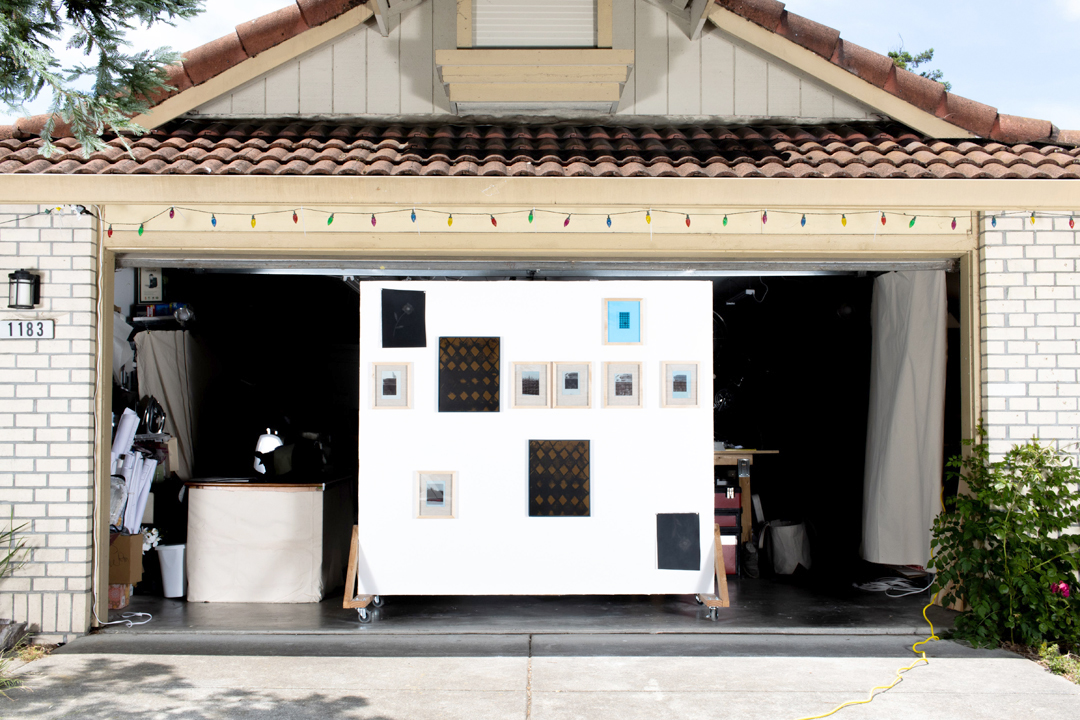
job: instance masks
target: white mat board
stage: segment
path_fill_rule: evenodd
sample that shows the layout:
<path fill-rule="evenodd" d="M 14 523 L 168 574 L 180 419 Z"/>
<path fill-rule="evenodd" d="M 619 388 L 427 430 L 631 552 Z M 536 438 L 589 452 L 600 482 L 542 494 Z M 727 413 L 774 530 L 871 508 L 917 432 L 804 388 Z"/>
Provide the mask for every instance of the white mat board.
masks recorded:
<path fill-rule="evenodd" d="M 385 594 L 652 594 L 708 592 L 712 577 L 712 287 L 708 281 L 611 282 L 428 282 L 362 283 L 361 290 L 359 485 L 360 592 Z M 591 517 L 529 518 L 527 445 L 530 439 L 591 441 Z M 501 411 L 497 413 L 438 413 L 438 344 L 440 336 L 501 336 Z M 511 409 L 512 363 L 516 361 L 591 361 L 594 375 L 592 409 Z M 381 289 L 426 290 L 427 348 L 381 348 Z M 701 570 L 691 571 L 656 570 L 656 513 L 697 512 L 701 517 Z M 458 471 L 458 513 L 453 520 L 414 519 L 414 471 Z M 411 410 L 372 410 L 371 363 L 414 362 L 414 402 Z M 603 345 L 602 340 L 602 298 L 644 298 L 644 345 Z M 602 362 L 643 361 L 644 407 L 639 409 L 602 408 Z M 700 405 L 695 408 L 660 408 L 660 365 L 664 361 L 700 361 Z"/>

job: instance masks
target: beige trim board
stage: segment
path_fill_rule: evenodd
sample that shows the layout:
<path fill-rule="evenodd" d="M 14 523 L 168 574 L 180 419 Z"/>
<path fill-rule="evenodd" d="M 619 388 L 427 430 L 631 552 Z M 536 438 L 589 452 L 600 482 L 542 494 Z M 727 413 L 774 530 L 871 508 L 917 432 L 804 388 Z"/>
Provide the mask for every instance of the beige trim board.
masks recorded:
<path fill-rule="evenodd" d="M 187 89 L 165 100 L 147 113 L 133 118 L 135 123 L 147 129 L 153 129 L 218 97 L 225 94 L 291 60 L 357 27 L 374 15 L 369 3 L 357 7 L 323 24 L 303 32 L 225 71 L 201 84 Z"/>
<path fill-rule="evenodd" d="M 313 206 L 388 207 L 469 207 L 481 202 L 488 208 L 571 207 L 589 206 L 607 211 L 617 208 L 667 208 L 689 212 L 702 208 L 725 210 L 761 208 L 845 212 L 860 210 L 904 211 L 911 207 L 948 212 L 963 210 L 1075 211 L 1080 181 L 1058 180 L 704 178 L 462 177 L 319 176 L 141 175 L 102 175 L 0 174 L 0 203 L 17 204 L 41 203 L 199 205 L 225 208 L 242 204 L 285 207 Z"/>
<path fill-rule="evenodd" d="M 500 102 L 523 103 L 581 102 L 618 102 L 621 95 L 621 87 L 619 82 L 606 83 L 594 82 L 570 82 L 566 83 L 450 83 L 449 98 L 451 102 Z"/>
<path fill-rule="evenodd" d="M 435 61 L 437 65 L 493 65 L 497 66 L 510 65 L 541 65 L 550 66 L 573 65 L 626 65 L 634 63 L 634 49 L 593 49 L 585 48 L 563 49 L 544 49 L 522 48 L 496 49 L 481 48 L 483 49 L 436 50 Z"/>
<path fill-rule="evenodd" d="M 630 67 L 626 65 L 583 65 L 579 66 L 519 65 L 493 66 L 482 65 L 470 66 L 449 65 L 441 68 L 441 76 L 444 83 L 540 83 L 563 82 L 609 82 L 622 83 L 627 81 Z"/>
<path fill-rule="evenodd" d="M 651 235 L 647 233 L 589 234 L 567 233 L 379 233 L 304 234 L 299 232 L 147 233 L 141 238 L 132 232 L 115 233 L 107 247 L 117 253 L 173 254 L 198 253 L 218 254 L 263 253 L 287 257 L 392 258 L 396 259 L 425 258 L 463 259 L 524 257 L 542 259 L 659 259 L 748 260 L 885 258 L 942 259 L 959 257 L 974 246 L 974 236 L 959 233 L 953 237 L 932 235 L 875 237 L 867 235 L 834 238 L 781 235 L 773 236 L 704 234 L 684 237 Z"/>
<path fill-rule="evenodd" d="M 472 48 L 472 0 L 457 0 L 457 22 L 456 26 L 457 48 Z"/>
<path fill-rule="evenodd" d="M 597 0 L 597 14 L 596 18 L 597 48 L 611 48 L 613 45 L 613 0 Z"/>
<path fill-rule="evenodd" d="M 974 138 L 978 136 L 960 127 L 947 122 L 861 79 L 817 54 L 718 5 L 712 3 L 708 16 L 715 26 L 727 33 L 787 63 L 834 88 L 922 133 L 935 138 Z"/>
<path fill-rule="evenodd" d="M 99 621 L 108 620 L 109 570 L 109 529 L 111 461 L 110 451 L 112 434 L 111 413 L 112 409 L 113 321 L 115 255 L 111 252 L 100 247 L 104 234 L 99 224 L 96 229 L 100 248 L 97 280 L 99 297 L 98 306 L 94 418 L 95 427 L 94 504 L 92 575 L 93 611 L 90 626 L 99 626 Z M 84 628 L 72 627 L 71 631 L 82 632 Z"/>

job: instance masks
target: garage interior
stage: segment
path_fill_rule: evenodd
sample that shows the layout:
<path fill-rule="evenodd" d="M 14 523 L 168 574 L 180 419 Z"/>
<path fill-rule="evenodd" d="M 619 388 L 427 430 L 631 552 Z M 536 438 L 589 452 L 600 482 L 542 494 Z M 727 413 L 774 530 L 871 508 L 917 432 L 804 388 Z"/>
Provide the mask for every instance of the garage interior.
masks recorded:
<path fill-rule="evenodd" d="M 112 625 L 108 632 L 230 631 L 243 632 L 476 632 L 623 632 L 647 629 L 677 632 L 794 632 L 839 630 L 904 634 L 917 632 L 927 592 L 894 599 L 854 587 L 897 571 L 861 559 L 863 490 L 871 361 L 871 307 L 874 278 L 891 269 L 947 269 L 948 349 L 945 414 L 945 458 L 960 448 L 959 285 L 954 263 L 936 262 L 918 265 L 877 263 L 711 269 L 694 273 L 713 282 L 714 440 L 736 448 L 779 451 L 754 457 L 750 481 L 765 518 L 753 517 L 755 547 L 765 519 L 805 523 L 812 565 L 785 576 L 772 572 L 762 546 L 755 564 L 742 546 L 738 572 L 728 576 L 732 604 L 712 623 L 693 596 L 388 597 L 370 625 L 359 625 L 355 612 L 342 608 L 342 583 L 329 586 L 322 602 L 294 604 L 194 603 L 163 597 L 154 552 L 146 552 L 144 574 L 128 607 L 110 612 L 110 621 L 132 612 L 150 613 L 154 620 L 140 626 Z M 359 428 L 359 283 L 369 279 L 552 282 L 568 279 L 665 278 L 675 274 L 668 268 L 536 269 L 509 263 L 499 267 L 453 267 L 438 271 L 362 268 L 196 267 L 170 267 L 158 258 L 154 267 L 163 265 L 164 303 L 183 303 L 193 315 L 181 324 L 174 314 L 130 321 L 136 332 L 182 330 L 197 340 L 207 371 L 198 395 L 193 478 L 251 478 L 255 445 L 269 427 L 294 448 L 291 467 L 274 476 L 275 483 L 314 483 L 355 474 Z M 174 478 L 154 485 L 153 525 L 168 544 L 187 542 L 187 493 L 180 493 L 185 484 Z M 138 267 L 149 267 L 153 259 L 121 258 L 115 302 L 125 316 L 137 314 Z M 139 389 L 114 387 L 113 412 L 138 404 Z M 734 468 L 716 467 L 717 481 L 738 486 Z M 947 623 L 950 613 L 934 607 L 930 618 Z"/>

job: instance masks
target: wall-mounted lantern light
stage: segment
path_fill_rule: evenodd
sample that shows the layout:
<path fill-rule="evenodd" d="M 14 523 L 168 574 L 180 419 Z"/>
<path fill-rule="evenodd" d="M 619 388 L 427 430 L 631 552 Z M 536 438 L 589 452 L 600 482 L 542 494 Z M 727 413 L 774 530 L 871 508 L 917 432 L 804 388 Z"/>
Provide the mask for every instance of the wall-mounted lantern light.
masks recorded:
<path fill-rule="evenodd" d="M 9 297 L 8 308 L 17 309 L 23 310 L 32 309 L 40 302 L 40 277 L 26 270 L 18 270 L 9 274 Z"/>

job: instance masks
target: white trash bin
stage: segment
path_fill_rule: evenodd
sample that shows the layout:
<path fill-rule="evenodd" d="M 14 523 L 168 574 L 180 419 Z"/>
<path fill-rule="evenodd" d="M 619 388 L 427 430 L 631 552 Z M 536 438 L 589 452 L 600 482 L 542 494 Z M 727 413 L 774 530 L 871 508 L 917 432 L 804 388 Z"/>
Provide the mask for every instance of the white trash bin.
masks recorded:
<path fill-rule="evenodd" d="M 175 545 L 159 545 L 157 549 L 161 571 L 164 598 L 174 598 L 183 597 L 185 593 L 185 544 L 177 544 Z"/>
<path fill-rule="evenodd" d="M 800 522 L 784 521 L 772 521 L 767 525 L 770 536 L 773 565 L 775 573 L 781 575 L 789 575 L 794 573 L 797 567 L 801 564 L 808 571 L 811 567 L 811 558 L 808 537 L 805 524 Z"/>

